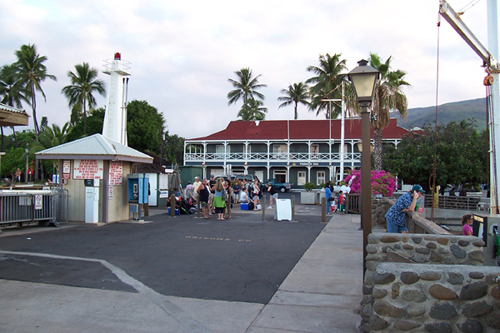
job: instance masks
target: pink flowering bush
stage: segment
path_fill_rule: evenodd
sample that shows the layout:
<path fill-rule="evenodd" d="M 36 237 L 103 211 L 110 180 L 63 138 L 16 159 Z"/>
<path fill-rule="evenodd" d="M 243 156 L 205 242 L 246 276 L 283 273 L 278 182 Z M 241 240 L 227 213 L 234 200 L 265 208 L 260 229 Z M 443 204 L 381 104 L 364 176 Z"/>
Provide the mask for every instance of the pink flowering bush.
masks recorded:
<path fill-rule="evenodd" d="M 388 172 L 384 171 L 377 171 L 371 170 L 371 192 L 376 195 L 380 194 L 385 197 L 391 197 L 397 188 L 396 178 Z M 353 170 L 350 175 L 349 175 L 343 180 L 347 185 L 353 178 L 351 185 L 350 184 L 351 193 L 361 193 L 361 174 L 360 170 Z"/>

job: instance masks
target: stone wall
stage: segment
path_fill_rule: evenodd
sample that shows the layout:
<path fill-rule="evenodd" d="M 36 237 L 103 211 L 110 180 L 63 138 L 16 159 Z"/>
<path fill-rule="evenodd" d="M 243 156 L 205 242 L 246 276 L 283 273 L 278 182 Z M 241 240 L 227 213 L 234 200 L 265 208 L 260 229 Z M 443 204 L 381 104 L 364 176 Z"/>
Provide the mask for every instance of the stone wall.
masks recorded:
<path fill-rule="evenodd" d="M 372 204 L 371 208 L 372 220 L 372 228 L 386 228 L 385 215 L 390 207 L 395 203 L 395 200 L 386 198 L 372 198 Z"/>
<path fill-rule="evenodd" d="M 484 244 L 483 240 L 475 236 L 446 235 L 422 234 L 391 234 L 379 232 L 372 232 L 368 237 L 366 265 L 368 271 L 373 271 L 379 262 L 395 261 L 411 263 L 428 264 L 467 265 L 483 265 L 484 259 L 483 248 Z"/>
<path fill-rule="evenodd" d="M 434 332 L 438 333 L 455 332 L 500 332 L 500 272 L 498 267 L 447 265 L 420 265 L 401 263 L 380 263 L 375 269 L 372 276 L 370 285 L 365 285 L 361 311 L 362 322 L 360 326 L 361 332 Z"/>
<path fill-rule="evenodd" d="M 500 269 L 496 267 L 483 267 L 484 258 L 483 249 L 484 242 L 479 237 L 426 234 L 399 234 L 373 233 L 368 236 L 366 267 L 361 314 L 362 320 L 360 326 L 361 332 L 402 332 L 406 331 L 419 332 L 500 332 Z"/>

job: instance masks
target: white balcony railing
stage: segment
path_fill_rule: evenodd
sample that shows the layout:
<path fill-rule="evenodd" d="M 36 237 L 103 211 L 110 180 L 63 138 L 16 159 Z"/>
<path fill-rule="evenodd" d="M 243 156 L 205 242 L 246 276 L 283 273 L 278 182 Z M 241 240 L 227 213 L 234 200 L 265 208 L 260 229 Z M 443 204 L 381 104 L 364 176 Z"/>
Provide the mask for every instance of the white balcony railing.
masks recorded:
<path fill-rule="evenodd" d="M 295 162 L 306 161 L 340 161 L 340 153 L 263 153 L 185 153 L 184 156 L 185 161 L 197 161 L 201 162 L 206 161 L 291 161 Z M 361 158 L 361 153 L 357 152 L 355 153 L 344 153 L 344 161 L 359 161 Z"/>

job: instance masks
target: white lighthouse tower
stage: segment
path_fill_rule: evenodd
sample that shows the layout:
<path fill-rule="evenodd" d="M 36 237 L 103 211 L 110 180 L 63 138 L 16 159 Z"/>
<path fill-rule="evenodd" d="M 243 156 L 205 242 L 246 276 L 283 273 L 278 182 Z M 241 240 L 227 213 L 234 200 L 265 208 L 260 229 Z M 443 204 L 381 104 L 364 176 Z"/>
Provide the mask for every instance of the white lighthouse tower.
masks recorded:
<path fill-rule="evenodd" d="M 110 75 L 110 82 L 108 94 L 108 101 L 104 119 L 102 135 L 111 140 L 127 146 L 127 113 L 126 104 L 128 81 L 129 79 L 124 77 L 132 75 L 128 71 L 130 68 L 129 63 L 121 60 L 121 53 L 115 53 L 113 61 L 106 63 L 104 73 Z"/>

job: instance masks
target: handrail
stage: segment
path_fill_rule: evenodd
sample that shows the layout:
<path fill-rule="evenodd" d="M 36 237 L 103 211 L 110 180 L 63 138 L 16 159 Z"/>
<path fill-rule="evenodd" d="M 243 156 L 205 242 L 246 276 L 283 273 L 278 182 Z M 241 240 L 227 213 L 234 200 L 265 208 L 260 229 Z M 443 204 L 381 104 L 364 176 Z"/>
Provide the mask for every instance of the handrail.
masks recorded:
<path fill-rule="evenodd" d="M 308 161 L 329 161 L 333 160 L 335 161 L 340 160 L 340 153 L 336 152 L 332 153 L 306 153 L 308 152 L 274 153 L 261 152 L 245 153 L 241 152 L 235 153 L 205 153 L 196 152 L 192 153 L 184 153 L 184 159 L 187 161 L 223 160 L 275 160 Z M 361 153 L 344 153 L 344 161 L 360 161 Z"/>

